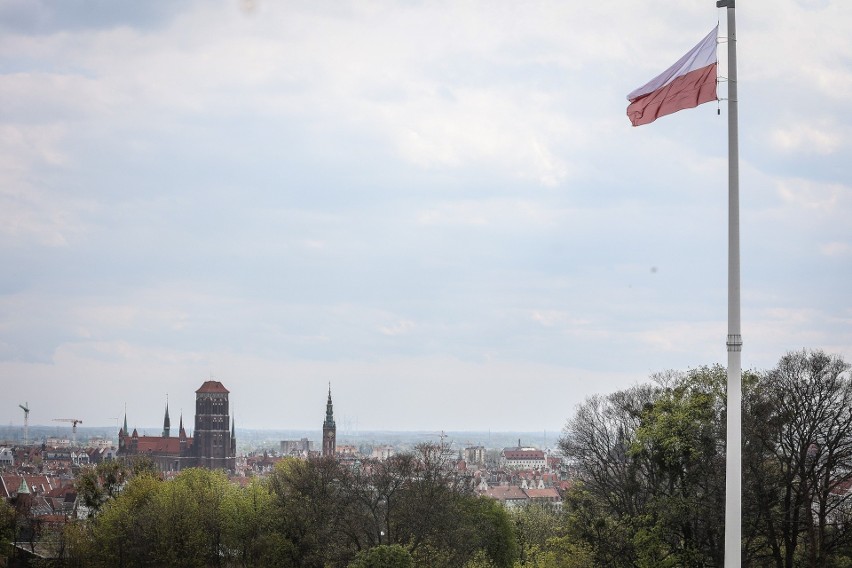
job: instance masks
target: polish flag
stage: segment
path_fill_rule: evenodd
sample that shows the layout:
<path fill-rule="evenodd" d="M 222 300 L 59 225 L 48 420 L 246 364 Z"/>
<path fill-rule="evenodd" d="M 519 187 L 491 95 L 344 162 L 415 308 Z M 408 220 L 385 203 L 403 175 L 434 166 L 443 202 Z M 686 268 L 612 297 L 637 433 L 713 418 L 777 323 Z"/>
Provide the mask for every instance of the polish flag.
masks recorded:
<path fill-rule="evenodd" d="M 717 44 L 718 24 L 703 40 L 667 70 L 644 85 L 631 92 L 627 97 L 631 104 L 627 108 L 627 115 L 633 126 L 648 124 L 660 117 L 685 109 L 693 108 L 703 103 L 717 100 L 716 88 L 717 80 Z"/>

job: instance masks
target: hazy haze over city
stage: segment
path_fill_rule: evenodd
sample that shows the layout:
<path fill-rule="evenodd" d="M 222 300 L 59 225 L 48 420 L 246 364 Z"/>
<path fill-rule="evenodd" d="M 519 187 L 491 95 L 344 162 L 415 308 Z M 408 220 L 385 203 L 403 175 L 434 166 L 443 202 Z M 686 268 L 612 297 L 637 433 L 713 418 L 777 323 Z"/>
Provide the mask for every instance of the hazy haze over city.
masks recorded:
<path fill-rule="evenodd" d="M 129 426 L 157 426 L 168 396 L 173 430 L 181 413 L 191 427 L 196 389 L 210 377 L 225 384 L 240 428 L 319 429 L 330 381 L 339 429 L 556 431 L 585 396 L 629 386 L 658 371 L 726 362 L 727 104 L 708 104 L 632 129 L 625 115 L 626 94 L 672 64 L 725 16 L 713 1 L 475 2 L 3 1 L 0 10 L 0 424 L 23 424 L 19 403 L 30 402 L 30 424 L 50 424 L 54 418 L 81 418 L 85 425 L 111 425 L 127 411 Z M 818 348 L 852 359 L 852 118 L 852 3 L 847 0 L 757 0 L 737 3 L 741 172 L 743 368 L 769 368 L 789 349 Z"/>

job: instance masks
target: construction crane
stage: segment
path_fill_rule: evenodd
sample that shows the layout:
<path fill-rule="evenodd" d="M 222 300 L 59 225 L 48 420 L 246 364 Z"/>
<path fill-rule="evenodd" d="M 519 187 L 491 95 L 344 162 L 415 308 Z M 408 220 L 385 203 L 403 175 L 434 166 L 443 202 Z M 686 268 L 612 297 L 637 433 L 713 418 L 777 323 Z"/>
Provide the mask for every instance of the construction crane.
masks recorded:
<path fill-rule="evenodd" d="M 429 437 L 438 437 L 440 440 L 440 444 L 439 446 L 442 452 L 446 449 L 444 442 L 445 438 L 449 437 L 448 436 L 443 430 L 439 433 L 431 433 L 430 432 Z"/>
<path fill-rule="evenodd" d="M 67 422 L 72 422 L 72 443 L 76 445 L 76 430 L 77 424 L 84 422 L 80 419 L 53 419 L 54 421 Z"/>
<path fill-rule="evenodd" d="M 19 406 L 24 412 L 24 446 L 28 445 L 28 417 L 30 410 L 28 406 L 28 401 L 23 404 L 19 404 Z"/>

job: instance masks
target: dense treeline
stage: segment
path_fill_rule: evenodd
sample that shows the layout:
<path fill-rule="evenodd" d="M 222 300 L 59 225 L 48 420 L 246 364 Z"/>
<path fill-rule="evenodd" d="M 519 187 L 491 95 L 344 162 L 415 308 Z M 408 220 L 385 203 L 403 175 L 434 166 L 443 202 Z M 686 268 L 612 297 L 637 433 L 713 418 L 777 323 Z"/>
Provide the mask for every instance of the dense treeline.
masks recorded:
<path fill-rule="evenodd" d="M 92 512 L 90 521 L 67 528 L 64 552 L 74 566 L 121 567 L 166 566 L 183 567 L 228 566 L 326 567 L 406 565 L 379 561 L 383 558 L 407 558 L 407 565 L 420 567 L 473 566 L 511 567 L 516 556 L 512 524 L 499 503 L 473 495 L 470 482 L 446 467 L 438 447 L 424 444 L 416 453 L 395 456 L 383 462 L 367 460 L 354 469 L 329 459 L 308 460 L 288 459 L 280 462 L 270 477 L 241 487 L 229 483 L 224 473 L 198 469 L 185 470 L 168 482 L 146 472 L 130 475 L 120 493 L 110 497 L 109 492 L 124 480 L 120 465 L 110 464 L 81 477 L 78 484 Z"/>
<path fill-rule="evenodd" d="M 725 368 L 714 367 L 657 376 L 654 383 L 586 400 L 567 425 L 560 446 L 577 467 L 579 482 L 567 497 L 565 525 L 575 544 L 587 547 L 595 566 L 628 567 L 722 567 L 724 555 L 725 429 Z M 852 566 L 852 385 L 847 372 L 850 366 L 841 359 L 819 351 L 790 353 L 770 373 L 744 373 L 743 450 L 743 565 L 764 568 L 823 568 Z"/>
<path fill-rule="evenodd" d="M 243 487 L 231 484 L 221 472 L 186 470 L 170 481 L 161 481 L 149 464 L 136 463 L 129 469 L 114 461 L 102 464 L 77 478 L 78 492 L 90 519 L 66 525 L 61 549 L 67 565 L 80 567 L 205 566 L 267 566 L 319 568 L 467 568 L 722 567 L 724 554 L 726 370 L 718 366 L 656 375 L 651 382 L 584 401 L 568 421 L 559 444 L 576 476 L 560 511 L 543 504 L 507 511 L 496 502 L 473 495 L 470 481 L 445 466 L 439 448 L 428 444 L 383 462 L 367 460 L 355 469 L 330 460 L 284 460 L 266 479 L 255 479 Z M 852 383 L 847 362 L 819 351 L 786 354 L 773 371 L 743 374 L 743 566 L 758 568 L 852 568 Z M 23 512 L 0 503 L 0 541 L 9 538 Z"/>

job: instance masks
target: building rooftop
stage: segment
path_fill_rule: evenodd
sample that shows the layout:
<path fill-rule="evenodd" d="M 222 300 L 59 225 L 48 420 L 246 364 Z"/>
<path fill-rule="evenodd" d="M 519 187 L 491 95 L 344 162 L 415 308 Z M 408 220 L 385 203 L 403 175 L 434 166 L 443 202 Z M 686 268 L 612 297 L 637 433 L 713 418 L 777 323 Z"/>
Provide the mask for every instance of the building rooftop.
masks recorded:
<path fill-rule="evenodd" d="M 218 381 L 209 380 L 204 382 L 200 388 L 195 393 L 229 393 L 228 389 L 226 389 L 222 383 Z"/>

